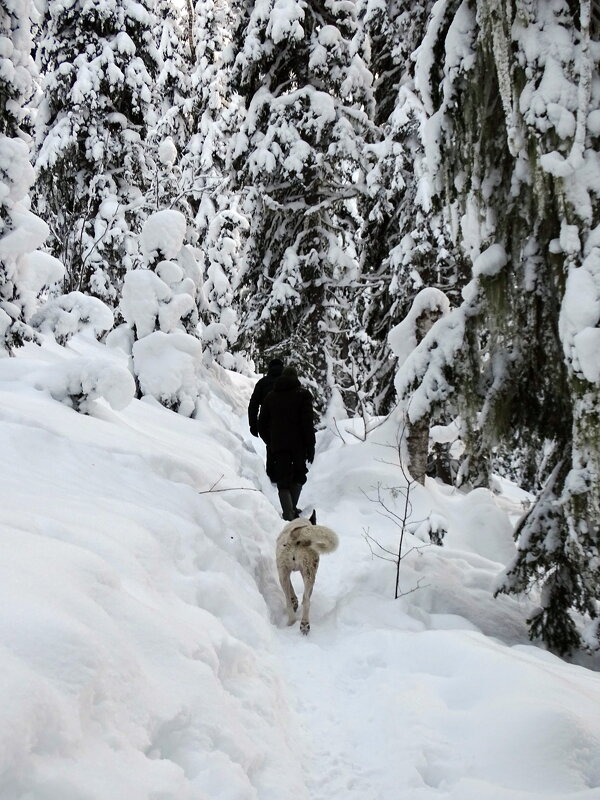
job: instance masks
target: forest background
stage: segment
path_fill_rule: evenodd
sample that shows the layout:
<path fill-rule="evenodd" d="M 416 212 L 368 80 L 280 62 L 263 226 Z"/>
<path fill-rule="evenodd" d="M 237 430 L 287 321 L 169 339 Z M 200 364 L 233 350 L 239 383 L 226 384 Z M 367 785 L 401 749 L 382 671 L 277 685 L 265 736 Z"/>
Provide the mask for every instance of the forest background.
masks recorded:
<path fill-rule="evenodd" d="M 193 416 L 204 370 L 213 364 L 245 373 L 276 355 L 295 362 L 326 416 L 359 415 L 368 429 L 381 415 L 397 414 L 400 439 L 417 444 L 407 456 L 413 469 L 429 470 L 465 489 L 493 485 L 495 471 L 535 493 L 537 500 L 517 528 L 518 551 L 498 591 L 519 593 L 541 583 L 542 603 L 530 621 L 531 633 L 562 654 L 580 646 L 598 647 L 600 584 L 600 215 L 600 9 L 590 0 L 395 0 L 260 0 L 177 2 L 165 0 L 1 0 L 0 11 L 0 341 L 5 356 L 49 333 L 62 345 L 81 329 L 130 354 L 130 372 L 125 376 L 88 361 L 48 379 L 52 390 L 84 413 L 88 397 L 102 395 L 118 405 L 132 395 L 151 395 L 180 415 Z"/>

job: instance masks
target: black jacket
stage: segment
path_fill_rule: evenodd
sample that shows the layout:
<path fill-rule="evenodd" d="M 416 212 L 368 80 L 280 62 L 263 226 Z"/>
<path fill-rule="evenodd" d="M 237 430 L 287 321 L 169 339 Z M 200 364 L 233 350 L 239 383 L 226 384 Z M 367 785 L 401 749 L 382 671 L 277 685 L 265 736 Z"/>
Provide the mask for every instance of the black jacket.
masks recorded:
<path fill-rule="evenodd" d="M 280 375 L 283 369 L 283 365 L 277 366 L 269 367 L 267 374 L 258 380 L 253 391 L 248 408 L 248 414 L 249 428 L 253 435 L 258 435 L 258 419 L 260 408 L 266 396 L 273 388 L 275 382 Z"/>
<path fill-rule="evenodd" d="M 297 378 L 284 376 L 277 379 L 272 390 L 265 398 L 262 404 L 258 422 L 258 429 L 261 437 L 274 453 L 283 452 L 298 454 L 312 462 L 314 456 L 315 440 L 312 401 L 311 393 L 302 387 Z"/>

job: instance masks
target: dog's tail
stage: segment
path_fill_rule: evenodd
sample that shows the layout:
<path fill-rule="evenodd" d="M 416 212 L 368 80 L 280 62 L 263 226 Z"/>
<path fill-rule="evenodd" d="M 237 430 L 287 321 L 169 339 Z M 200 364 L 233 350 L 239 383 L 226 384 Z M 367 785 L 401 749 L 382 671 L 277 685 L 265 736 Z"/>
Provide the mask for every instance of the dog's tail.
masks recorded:
<path fill-rule="evenodd" d="M 315 525 L 308 528 L 304 528 L 303 532 L 310 540 L 310 547 L 320 554 L 330 553 L 337 549 L 339 542 L 337 534 L 331 529 L 321 525 Z"/>

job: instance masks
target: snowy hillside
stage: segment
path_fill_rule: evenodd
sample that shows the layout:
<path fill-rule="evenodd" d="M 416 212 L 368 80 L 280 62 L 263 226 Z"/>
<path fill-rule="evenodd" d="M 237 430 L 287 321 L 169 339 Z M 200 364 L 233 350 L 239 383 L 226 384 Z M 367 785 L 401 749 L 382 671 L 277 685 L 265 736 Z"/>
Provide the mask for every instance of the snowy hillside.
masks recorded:
<path fill-rule="evenodd" d="M 495 579 L 512 552 L 511 523 L 521 511 L 517 489 L 497 498 L 484 489 L 465 495 L 432 482 L 411 492 L 414 520 L 431 518 L 448 527 L 444 547 L 426 546 L 407 555 L 400 568 L 401 599 L 394 600 L 394 564 L 372 557 L 363 533 L 368 532 L 374 551 L 397 548 L 399 529 L 376 501 L 378 489 L 390 504 L 388 488 L 403 486 L 392 447 L 394 432 L 382 425 L 365 444 L 352 435 L 350 422 L 322 433 L 302 501 L 318 508 L 321 521 L 340 533 L 340 550 L 322 559 L 314 593 L 309 638 L 286 626 L 273 563 L 274 542 L 281 525 L 272 488 L 265 480 L 259 444 L 248 433 L 244 412 L 253 381 L 215 367 L 207 376 L 196 419 L 184 418 L 145 398 L 115 412 L 104 400 L 92 400 L 88 417 L 53 399 L 44 376 L 49 366 L 55 374 L 76 359 L 107 358 L 116 370 L 126 364 L 124 354 L 78 336 L 67 346 L 25 347 L 16 358 L 0 361 L 0 434 L 2 442 L 0 527 L 0 799 L 5 800 L 434 800 L 599 800 L 600 792 L 600 676 L 591 669 L 567 663 L 528 643 L 525 619 L 530 606 L 509 598 L 491 599 Z M 425 544 L 409 534 L 405 550 Z"/>

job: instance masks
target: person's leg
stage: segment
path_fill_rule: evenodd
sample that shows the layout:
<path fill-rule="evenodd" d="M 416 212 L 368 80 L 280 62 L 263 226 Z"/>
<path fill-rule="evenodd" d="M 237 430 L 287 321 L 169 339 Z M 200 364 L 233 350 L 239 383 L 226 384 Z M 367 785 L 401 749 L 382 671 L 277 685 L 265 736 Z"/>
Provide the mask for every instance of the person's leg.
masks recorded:
<path fill-rule="evenodd" d="M 302 485 L 297 483 L 292 483 L 290 488 L 292 500 L 294 507 L 295 514 L 299 515 L 298 503 L 302 488 Z"/>
<path fill-rule="evenodd" d="M 275 460 L 273 454 L 269 445 L 267 443 L 266 448 L 266 473 L 272 483 L 276 483 L 277 481 L 276 467 Z"/>
<path fill-rule="evenodd" d="M 282 516 L 287 521 L 292 521 L 295 517 L 294 506 L 291 489 L 292 483 L 292 465 L 293 463 L 292 454 L 284 452 L 279 452 L 274 454 L 275 468 L 279 498 L 282 510 Z"/>
<path fill-rule="evenodd" d="M 299 516 L 299 511 L 297 507 L 302 488 L 306 480 L 307 469 L 305 459 L 303 453 L 294 453 L 292 458 L 291 471 L 291 482 L 290 487 L 295 513 Z"/>
<path fill-rule="evenodd" d="M 296 519 L 295 510 L 290 489 L 280 488 L 278 491 L 279 498 L 282 510 L 282 516 L 284 520 L 289 521 Z"/>

